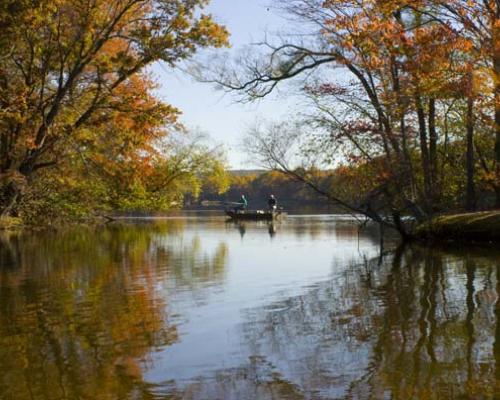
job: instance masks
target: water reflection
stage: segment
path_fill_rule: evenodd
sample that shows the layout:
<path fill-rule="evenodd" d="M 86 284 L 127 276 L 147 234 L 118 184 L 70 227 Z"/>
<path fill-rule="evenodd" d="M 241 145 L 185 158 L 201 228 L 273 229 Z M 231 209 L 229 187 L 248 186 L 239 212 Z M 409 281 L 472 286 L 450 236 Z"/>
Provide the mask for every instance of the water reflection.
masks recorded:
<path fill-rule="evenodd" d="M 299 382 L 306 398 L 494 398 L 500 394 L 499 377 L 499 296 L 500 259 L 498 251 L 490 257 L 483 257 L 484 252 L 463 254 L 435 249 L 413 247 L 397 251 L 393 257 L 379 265 L 373 261 L 362 267 L 358 265 L 347 268 L 337 279 L 319 284 L 305 294 L 248 311 L 248 323 L 243 329 L 253 353 L 267 354 L 269 360 L 292 382 Z"/>
<path fill-rule="evenodd" d="M 275 223 L 274 222 L 270 222 L 269 224 L 268 222 L 268 232 L 270 237 L 272 238 L 276 235 L 277 229 L 277 227 Z"/>
<path fill-rule="evenodd" d="M 161 295 L 158 285 L 168 278 L 180 285 L 187 284 L 192 288 L 198 283 L 223 280 L 227 249 L 221 243 L 212 255 L 203 253 L 198 239 L 177 247 L 167 236 L 183 228 L 178 222 L 156 225 L 115 226 L 104 230 L 80 229 L 57 233 L 2 237 L 0 280 L 0 399 L 104 399 L 151 398 L 153 386 L 143 381 L 142 370 L 150 361 L 149 352 L 159 346 L 166 346 L 178 340 L 177 325 L 171 322 L 168 310 L 168 299 Z"/>
<path fill-rule="evenodd" d="M 223 219 L 180 219 L 115 225 L 102 229 L 72 229 L 61 232 L 0 235 L 0 399 L 326 399 L 347 398 L 365 399 L 500 398 L 500 252 L 494 249 L 458 248 L 394 247 L 384 257 L 379 256 L 377 229 L 360 232 L 353 222 L 308 216 L 278 224 L 252 223 L 227 225 Z"/>
<path fill-rule="evenodd" d="M 227 221 L 227 225 L 235 228 L 239 233 L 242 240 L 246 233 L 247 229 L 247 225 L 254 227 L 266 227 L 270 238 L 274 238 L 274 237 L 278 231 L 279 223 L 275 222 L 266 222 L 262 221 L 249 223 L 244 221 Z"/>

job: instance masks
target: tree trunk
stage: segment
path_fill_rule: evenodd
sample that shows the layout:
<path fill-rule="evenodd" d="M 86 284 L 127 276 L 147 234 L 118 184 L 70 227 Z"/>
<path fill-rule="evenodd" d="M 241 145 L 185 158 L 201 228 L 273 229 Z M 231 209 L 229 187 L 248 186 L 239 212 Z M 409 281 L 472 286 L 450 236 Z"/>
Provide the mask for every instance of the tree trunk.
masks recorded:
<path fill-rule="evenodd" d="M 430 172 L 430 178 L 433 194 L 433 200 L 437 199 L 436 198 L 437 182 L 438 171 L 437 148 L 437 134 L 435 124 L 435 99 L 431 98 L 429 101 L 428 119 L 429 135 L 429 150 Z"/>
<path fill-rule="evenodd" d="M 427 137 L 426 123 L 425 116 L 425 112 L 422 106 L 421 99 L 418 94 L 415 99 L 418 119 L 419 131 L 420 146 L 421 152 L 421 158 L 422 168 L 424 176 L 424 192 L 425 198 L 424 202 L 426 211 L 430 213 L 432 194 L 432 187 L 430 167 L 430 161 Z"/>
<path fill-rule="evenodd" d="M 474 144 L 473 140 L 474 132 L 473 103 L 473 99 L 470 93 L 467 100 L 467 107 L 466 124 L 467 136 L 466 159 L 466 174 L 467 178 L 466 191 L 466 211 L 475 211 L 476 207 L 476 199 L 474 177 L 475 172 L 474 167 Z M 470 76 L 468 80 L 472 80 Z M 471 85 L 470 81 L 469 85 Z"/>
<path fill-rule="evenodd" d="M 492 36 L 494 81 L 494 99 L 495 121 L 495 142 L 494 157 L 496 166 L 495 170 L 496 174 L 495 185 L 496 199 L 495 206 L 500 208 L 500 28 L 496 26 L 500 19 L 497 14 L 497 18 L 493 22 L 493 32 Z"/>
<path fill-rule="evenodd" d="M 24 186 L 25 178 L 17 172 L 12 172 L 8 171 L 0 176 L 0 217 L 11 216 L 22 195 L 23 190 Z"/>

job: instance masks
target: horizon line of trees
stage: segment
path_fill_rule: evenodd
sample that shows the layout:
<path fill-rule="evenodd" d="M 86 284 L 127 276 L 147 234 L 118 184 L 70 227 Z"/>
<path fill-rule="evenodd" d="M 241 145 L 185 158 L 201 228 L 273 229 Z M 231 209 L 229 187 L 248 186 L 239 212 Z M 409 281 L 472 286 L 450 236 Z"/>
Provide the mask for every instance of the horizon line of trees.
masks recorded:
<path fill-rule="evenodd" d="M 259 208 L 267 208 L 267 200 L 272 193 L 276 198 L 279 206 L 285 207 L 287 209 L 299 209 L 302 207 L 326 207 L 329 203 L 301 183 L 277 171 L 254 171 L 248 174 L 236 174 L 229 172 L 229 176 L 227 188 L 224 192 L 218 191 L 215 186 L 209 184 L 203 185 L 199 197 L 187 196 L 184 205 L 187 207 L 197 207 L 202 206 L 206 202 L 233 202 L 238 201 L 243 193 L 248 201 L 248 207 L 252 209 Z M 331 174 L 327 171 L 317 171 L 325 179 L 330 179 Z"/>

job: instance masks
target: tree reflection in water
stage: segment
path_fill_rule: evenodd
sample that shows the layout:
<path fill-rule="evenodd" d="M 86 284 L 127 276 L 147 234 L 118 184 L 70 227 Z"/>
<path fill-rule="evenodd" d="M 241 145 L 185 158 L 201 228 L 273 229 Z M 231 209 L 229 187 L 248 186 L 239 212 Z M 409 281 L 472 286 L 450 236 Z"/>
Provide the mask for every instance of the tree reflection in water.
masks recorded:
<path fill-rule="evenodd" d="M 219 236 L 225 230 L 223 221 L 184 233 L 184 219 L 165 222 L 111 226 L 105 229 L 71 229 L 65 232 L 0 236 L 0 399 L 32 399 L 320 399 L 343 398 L 370 399 L 411 399 L 500 398 L 500 251 L 467 248 L 462 251 L 414 246 L 399 249 L 387 256 L 360 263 L 361 257 L 347 266 L 346 257 L 338 257 L 330 275 L 312 285 L 281 296 L 271 296 L 236 309 L 237 320 L 225 334 L 236 336 L 238 360 L 211 364 L 202 372 L 177 381 L 161 374 L 161 364 L 172 361 L 158 359 L 156 350 L 175 347 L 181 341 L 180 316 L 172 316 L 172 302 L 182 298 L 187 308 L 210 304 L 212 293 L 221 293 L 219 304 L 227 301 L 222 290 L 237 270 L 228 275 L 228 246 Z M 300 220 L 276 228 L 277 233 L 271 242 L 267 225 L 249 225 L 244 241 L 232 226 L 227 237 L 235 236 L 233 260 L 249 248 L 268 252 L 279 264 L 282 244 L 305 244 L 295 249 L 295 256 L 317 239 L 327 238 L 324 248 L 356 244 L 359 232 L 352 223 L 311 223 Z M 148 383 L 143 373 L 151 370 L 160 371 L 157 384 Z M 245 274 L 242 267 L 239 272 L 259 286 L 258 268 Z M 210 252 L 202 232 L 210 235 Z M 204 331 L 195 321 L 189 327 Z"/>
<path fill-rule="evenodd" d="M 128 225 L 113 226 L 105 229 L 78 229 L 55 233 L 12 235 L 3 235 L 1 240 L 0 295 L 0 399 L 117 399 L 154 397 L 153 386 L 143 381 L 142 372 L 150 361 L 150 354 L 155 348 L 173 343 L 178 339 L 177 326 L 170 321 L 165 297 L 160 294 L 161 285 L 167 278 L 182 282 L 189 276 L 189 283 L 223 279 L 227 249 L 221 243 L 212 257 L 203 253 L 197 240 L 179 247 L 168 238 L 183 227 L 181 220 L 160 224 Z"/>
<path fill-rule="evenodd" d="M 280 375 L 301 388 L 305 398 L 395 398 L 403 399 L 452 398 L 496 398 L 500 395 L 499 376 L 500 355 L 499 298 L 500 257 L 498 253 L 485 257 L 481 256 L 485 251 L 460 253 L 427 248 L 412 247 L 404 250 L 400 249 L 380 265 L 374 260 L 363 266 L 352 266 L 336 279 L 320 283 L 306 293 L 248 312 L 248 322 L 242 330 L 253 353 L 266 356 L 268 362 L 273 364 Z"/>

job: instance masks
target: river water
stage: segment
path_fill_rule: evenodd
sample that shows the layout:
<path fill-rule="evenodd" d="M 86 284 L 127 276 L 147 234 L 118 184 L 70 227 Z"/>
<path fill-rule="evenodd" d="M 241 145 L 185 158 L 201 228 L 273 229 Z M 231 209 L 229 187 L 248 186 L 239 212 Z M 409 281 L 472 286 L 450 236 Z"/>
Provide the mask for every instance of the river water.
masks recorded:
<path fill-rule="evenodd" d="M 276 225 L 256 222 L 242 224 L 226 223 L 222 217 L 184 216 L 160 219 L 129 220 L 99 228 L 71 228 L 50 232 L 3 233 L 0 238 L 0 399 L 265 399 L 500 399 L 500 251 L 493 248 L 398 246 L 396 239 L 387 238 L 382 252 L 377 230 L 369 227 L 361 231 L 350 218 L 328 215 L 293 216 Z"/>

